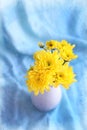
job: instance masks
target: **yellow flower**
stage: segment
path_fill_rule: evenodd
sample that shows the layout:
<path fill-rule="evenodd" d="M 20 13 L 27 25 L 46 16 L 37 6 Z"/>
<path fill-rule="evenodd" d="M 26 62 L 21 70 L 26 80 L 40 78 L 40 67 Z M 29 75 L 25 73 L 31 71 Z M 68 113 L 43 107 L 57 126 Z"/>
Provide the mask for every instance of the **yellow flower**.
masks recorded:
<path fill-rule="evenodd" d="M 54 87 L 57 87 L 59 84 L 63 85 L 64 88 L 68 89 L 71 84 L 76 81 L 74 72 L 73 71 L 72 67 L 68 66 L 68 64 L 66 64 L 61 67 L 60 68 L 55 74 L 54 77 L 53 83 Z"/>
<path fill-rule="evenodd" d="M 46 42 L 46 46 L 48 50 L 56 49 L 57 47 L 58 41 L 54 40 L 51 40 Z"/>
<path fill-rule="evenodd" d="M 73 45 L 69 44 L 66 40 L 62 40 L 58 45 L 57 47 L 60 52 L 60 56 L 63 60 L 67 61 L 71 61 L 73 59 L 77 58 L 77 55 L 74 54 L 73 49 L 75 46 L 76 45 Z"/>
<path fill-rule="evenodd" d="M 58 66 L 58 65 L 63 63 L 63 60 L 62 59 L 58 59 L 60 58 L 57 50 L 52 53 L 48 51 L 49 52 L 45 51 L 44 50 L 44 54 L 42 51 L 37 52 L 35 55 L 36 58 L 34 59 L 36 59 L 35 63 L 35 67 L 41 69 L 47 69 L 55 71 L 55 70 Z M 37 61 L 37 59 L 38 59 L 38 60 Z"/>
<path fill-rule="evenodd" d="M 50 84 L 52 80 L 52 76 L 51 71 L 47 70 L 33 70 L 35 69 L 32 70 L 27 72 L 27 74 L 26 79 L 27 77 L 26 83 L 28 87 L 29 92 L 30 91 L 33 91 L 35 95 L 38 95 L 38 93 L 42 93 L 43 95 L 44 91 L 46 91 L 50 90 Z"/>
<path fill-rule="evenodd" d="M 74 54 L 72 49 L 68 47 L 64 48 L 64 49 L 60 51 L 60 55 L 62 59 L 66 61 L 70 61 L 77 58 L 77 55 Z"/>
<path fill-rule="evenodd" d="M 63 69 L 64 69 L 64 74 L 65 76 L 61 84 L 62 84 L 64 88 L 68 89 L 73 82 L 76 82 L 75 76 L 76 76 L 73 71 L 73 68 L 71 66 L 65 65 Z"/>

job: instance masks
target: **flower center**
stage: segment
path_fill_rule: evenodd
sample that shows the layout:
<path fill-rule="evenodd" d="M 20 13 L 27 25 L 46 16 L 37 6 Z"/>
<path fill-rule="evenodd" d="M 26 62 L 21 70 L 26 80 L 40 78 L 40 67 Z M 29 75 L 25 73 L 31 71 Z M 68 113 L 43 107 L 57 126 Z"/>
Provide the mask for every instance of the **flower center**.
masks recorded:
<path fill-rule="evenodd" d="M 48 60 L 47 65 L 50 66 L 51 64 L 50 60 L 49 62 Z"/>
<path fill-rule="evenodd" d="M 60 73 L 59 76 L 61 78 L 65 77 L 64 76 L 64 74 Z"/>
<path fill-rule="evenodd" d="M 67 54 L 67 57 L 69 57 L 69 54 Z"/>
<path fill-rule="evenodd" d="M 50 44 L 48 45 L 52 47 L 53 46 L 51 42 Z"/>

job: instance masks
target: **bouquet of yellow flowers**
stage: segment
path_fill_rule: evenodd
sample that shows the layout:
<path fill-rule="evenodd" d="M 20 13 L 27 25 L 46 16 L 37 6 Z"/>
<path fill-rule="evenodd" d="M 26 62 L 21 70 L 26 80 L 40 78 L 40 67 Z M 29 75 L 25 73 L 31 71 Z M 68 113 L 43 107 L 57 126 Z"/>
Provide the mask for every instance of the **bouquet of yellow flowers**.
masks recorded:
<path fill-rule="evenodd" d="M 41 50 L 35 52 L 33 56 L 34 60 L 35 60 L 34 65 L 30 67 L 31 68 L 27 71 L 26 78 L 26 83 L 30 92 L 34 92 L 35 95 L 38 95 L 39 93 L 43 94 L 46 91 L 50 91 L 50 87 L 52 86 L 55 87 L 59 87 L 57 86 L 61 85 L 65 88 L 68 89 L 71 84 L 76 81 L 75 77 L 76 75 L 74 74 L 72 66 L 69 65 L 69 62 L 74 59 L 77 58 L 77 55 L 74 54 L 73 49 L 76 46 L 71 44 L 64 40 L 61 41 L 61 42 L 54 40 L 49 40 L 51 41 L 47 41 L 46 44 L 40 43 L 38 44 L 41 49 Z"/>

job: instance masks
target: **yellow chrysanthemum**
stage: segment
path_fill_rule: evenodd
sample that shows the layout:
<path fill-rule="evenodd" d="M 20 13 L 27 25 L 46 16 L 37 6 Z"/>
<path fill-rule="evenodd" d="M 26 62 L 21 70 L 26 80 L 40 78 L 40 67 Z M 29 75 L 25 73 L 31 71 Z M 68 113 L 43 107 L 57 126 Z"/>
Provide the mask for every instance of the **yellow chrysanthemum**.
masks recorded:
<path fill-rule="evenodd" d="M 76 45 L 72 45 L 65 40 L 62 40 L 58 45 L 58 47 L 57 47 L 60 52 L 60 56 L 63 60 L 68 61 L 70 61 L 78 57 L 77 56 L 77 55 L 74 54 L 73 49 L 75 46 Z"/>
<path fill-rule="evenodd" d="M 45 90 L 47 91 L 50 89 L 49 85 L 50 85 L 52 80 L 52 76 L 51 71 L 47 70 L 33 70 L 35 69 L 32 70 L 27 72 L 27 74 L 26 79 L 27 77 L 26 83 L 28 87 L 29 91 L 33 91 L 35 95 L 38 95 L 38 93 L 42 93 L 43 94 Z"/>
<path fill-rule="evenodd" d="M 73 82 L 76 82 L 75 76 L 76 76 L 73 71 L 73 68 L 67 65 L 68 66 L 64 66 L 64 73 L 65 77 L 62 82 L 63 83 L 61 83 L 64 88 L 68 89 Z"/>
<path fill-rule="evenodd" d="M 60 58 L 57 50 L 52 53 L 48 51 L 47 53 L 45 50 L 43 54 L 43 51 L 41 51 L 37 52 L 35 56 L 36 58 L 34 59 L 39 59 L 35 61 L 35 67 L 40 69 L 44 68 L 42 69 L 47 69 L 55 71 L 59 65 L 63 63 L 63 60 L 62 59 L 58 59 Z M 41 52 L 42 52 L 42 53 L 41 54 Z"/>
<path fill-rule="evenodd" d="M 64 86 L 67 90 L 71 84 L 76 81 L 75 79 L 75 75 L 73 71 L 72 67 L 68 66 L 68 64 L 66 64 L 63 66 L 56 72 L 54 76 L 53 84 L 56 88 L 59 84 L 63 85 L 63 88 Z"/>
<path fill-rule="evenodd" d="M 51 41 L 47 41 L 46 44 L 46 48 L 49 50 L 56 49 L 57 47 L 58 41 L 54 40 L 49 40 Z"/>
<path fill-rule="evenodd" d="M 68 47 L 64 48 L 64 49 L 60 51 L 60 54 L 61 58 L 65 60 L 66 61 L 70 61 L 77 58 L 77 55 L 74 54 L 72 49 L 71 49 Z"/>

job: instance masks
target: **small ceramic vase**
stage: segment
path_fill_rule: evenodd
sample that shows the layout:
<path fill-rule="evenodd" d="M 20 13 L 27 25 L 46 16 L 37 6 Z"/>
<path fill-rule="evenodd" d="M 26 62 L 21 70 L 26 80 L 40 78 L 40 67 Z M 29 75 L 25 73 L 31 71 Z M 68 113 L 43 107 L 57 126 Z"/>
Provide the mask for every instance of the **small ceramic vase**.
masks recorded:
<path fill-rule="evenodd" d="M 62 95 L 61 89 L 60 86 L 56 88 L 52 87 L 51 87 L 49 92 L 44 92 L 44 94 L 39 94 L 36 96 L 35 97 L 34 93 L 31 93 L 31 99 L 33 104 L 38 110 L 43 111 L 48 111 L 53 109 L 56 108 L 56 107 L 60 102 Z"/>

